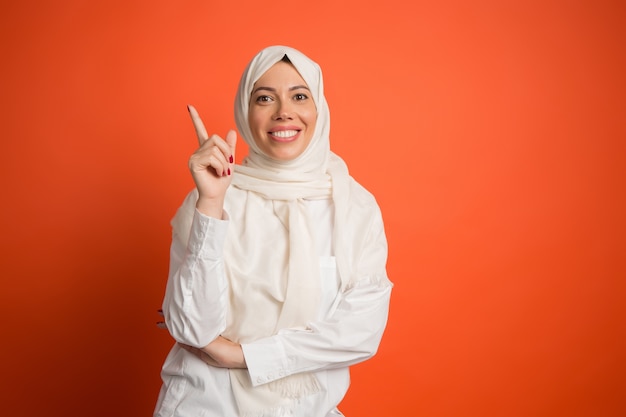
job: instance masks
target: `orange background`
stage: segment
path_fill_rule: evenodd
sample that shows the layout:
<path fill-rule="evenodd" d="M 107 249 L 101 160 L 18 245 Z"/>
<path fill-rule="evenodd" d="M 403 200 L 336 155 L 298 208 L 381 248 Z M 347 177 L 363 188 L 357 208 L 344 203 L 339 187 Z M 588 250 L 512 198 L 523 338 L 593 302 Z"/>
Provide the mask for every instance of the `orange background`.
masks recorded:
<path fill-rule="evenodd" d="M 3 2 L 0 8 L 1 54 L 1 219 L 2 414 L 8 416 L 151 416 L 160 384 L 159 370 L 172 341 L 155 324 L 168 270 L 169 220 L 192 184 L 185 162 L 197 143 L 184 105 L 196 104 L 210 130 L 222 134 L 233 126 L 232 104 L 238 78 L 249 58 L 269 44 L 287 44 L 302 50 L 323 66 L 332 118 L 331 140 L 334 150 L 346 159 L 354 176 L 377 196 L 386 221 L 390 250 L 388 269 L 395 286 L 388 329 L 376 358 L 353 368 L 353 385 L 341 408 L 347 416 L 626 416 L 625 223 L 626 9 L 622 1 L 350 1 L 283 2 L 235 1 L 57 1 Z"/>

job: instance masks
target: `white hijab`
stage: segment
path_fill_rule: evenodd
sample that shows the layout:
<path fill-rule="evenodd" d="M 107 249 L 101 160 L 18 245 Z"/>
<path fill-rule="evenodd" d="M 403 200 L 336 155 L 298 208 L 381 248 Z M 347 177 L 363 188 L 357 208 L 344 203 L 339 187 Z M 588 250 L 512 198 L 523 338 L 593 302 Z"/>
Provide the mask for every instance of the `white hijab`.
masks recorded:
<path fill-rule="evenodd" d="M 284 200 L 324 198 L 332 198 L 338 209 L 335 216 L 335 227 L 341 226 L 346 219 L 340 216 L 346 214 L 349 196 L 348 185 L 350 179 L 347 167 L 342 159 L 330 151 L 330 111 L 323 92 L 323 76 L 319 65 L 297 50 L 286 46 L 270 46 L 260 51 L 247 66 L 240 80 L 234 106 L 235 118 L 238 130 L 250 149 L 249 155 L 244 159 L 243 164 L 236 167 L 232 184 L 239 188 L 253 191 L 273 200 Z M 317 109 L 317 118 L 313 138 L 304 152 L 294 160 L 286 161 L 277 161 L 265 156 L 254 141 L 248 122 L 248 113 L 251 94 L 255 83 L 264 73 L 286 56 L 308 85 Z M 342 273 L 342 287 L 346 287 L 349 282 L 347 262 L 339 268 Z"/>
<path fill-rule="evenodd" d="M 250 153 L 243 162 L 243 166 L 237 167 L 236 172 L 242 175 L 235 175 L 233 182 L 235 186 L 260 192 L 272 199 L 317 198 L 330 196 L 331 191 L 330 178 L 327 171 L 331 155 L 329 139 L 330 123 L 329 109 L 323 93 L 323 81 L 321 69 L 317 64 L 295 49 L 283 46 L 273 46 L 260 51 L 248 65 L 241 78 L 235 102 L 235 118 L 239 132 L 250 148 Z M 264 73 L 286 55 L 307 84 L 317 109 L 317 119 L 312 140 L 309 145 L 301 155 L 291 161 L 277 161 L 265 156 L 253 140 L 248 121 L 248 113 L 251 94 L 255 83 Z"/>

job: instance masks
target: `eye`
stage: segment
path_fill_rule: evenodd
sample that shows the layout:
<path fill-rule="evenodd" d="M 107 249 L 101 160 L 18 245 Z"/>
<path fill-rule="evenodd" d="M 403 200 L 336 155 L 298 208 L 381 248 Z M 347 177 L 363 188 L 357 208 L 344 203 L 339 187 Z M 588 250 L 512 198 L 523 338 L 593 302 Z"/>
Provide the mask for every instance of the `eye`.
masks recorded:
<path fill-rule="evenodd" d="M 264 103 L 272 101 L 272 99 L 270 96 L 264 95 L 260 95 L 254 100 L 259 103 Z"/>
<path fill-rule="evenodd" d="M 305 100 L 309 98 L 306 94 L 302 93 L 298 93 L 294 95 L 294 99 L 297 101 L 300 101 Z"/>

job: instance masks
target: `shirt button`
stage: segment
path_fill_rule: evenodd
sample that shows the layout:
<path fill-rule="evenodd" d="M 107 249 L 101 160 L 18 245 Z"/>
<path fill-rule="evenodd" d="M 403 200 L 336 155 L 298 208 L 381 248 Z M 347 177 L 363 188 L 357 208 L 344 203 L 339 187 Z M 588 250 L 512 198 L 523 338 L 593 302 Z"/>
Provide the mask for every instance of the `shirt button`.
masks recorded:
<path fill-rule="evenodd" d="M 257 379 L 257 383 L 261 383 L 263 382 L 263 378 L 262 377 L 258 377 Z"/>

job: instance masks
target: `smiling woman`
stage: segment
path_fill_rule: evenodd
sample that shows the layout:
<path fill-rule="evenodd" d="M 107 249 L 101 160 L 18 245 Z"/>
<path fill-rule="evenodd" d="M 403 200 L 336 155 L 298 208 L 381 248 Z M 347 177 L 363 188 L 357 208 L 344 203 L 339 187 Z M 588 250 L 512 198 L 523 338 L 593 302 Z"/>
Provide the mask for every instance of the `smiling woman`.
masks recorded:
<path fill-rule="evenodd" d="M 343 160 L 330 151 L 328 106 L 323 93 L 322 73 L 318 65 L 297 50 L 276 45 L 262 50 L 250 63 L 242 76 L 235 102 L 236 126 L 251 151 L 240 166 L 233 163 L 238 138 L 232 130 L 224 138 L 208 134 L 195 108 L 189 107 L 200 145 L 188 162 L 196 187 L 189 194 L 173 220 L 170 272 L 162 309 L 167 327 L 175 342 L 161 371 L 163 382 L 154 416 L 271 416 L 318 417 L 342 415 L 337 408 L 350 384 L 349 367 L 375 355 L 386 325 L 392 285 L 386 274 L 387 244 L 380 210 L 372 195 L 352 179 Z"/>

